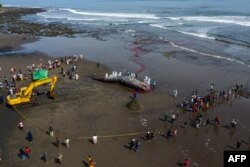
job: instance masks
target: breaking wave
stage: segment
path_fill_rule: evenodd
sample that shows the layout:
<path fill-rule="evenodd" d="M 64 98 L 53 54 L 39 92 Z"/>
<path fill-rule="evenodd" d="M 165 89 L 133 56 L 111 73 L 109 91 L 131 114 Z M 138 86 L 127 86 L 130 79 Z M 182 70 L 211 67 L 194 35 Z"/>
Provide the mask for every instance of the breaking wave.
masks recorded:
<path fill-rule="evenodd" d="M 180 33 L 194 36 L 202 38 L 210 39 L 214 40 L 216 38 L 208 36 L 206 33 L 201 33 L 197 32 L 199 33 L 188 32 L 180 31 L 171 29 L 163 26 L 159 24 L 150 24 L 151 27 L 155 27 L 165 29 L 171 31 L 177 32 Z"/>
<path fill-rule="evenodd" d="M 215 58 L 225 60 L 236 63 L 247 66 L 248 67 L 250 67 L 250 65 L 247 64 L 241 61 L 231 58 L 225 57 L 218 55 L 211 54 L 202 52 L 192 49 L 182 46 L 176 44 L 170 41 L 164 40 L 168 42 L 169 42 L 171 46 L 184 50 L 195 53 L 199 53 L 198 54 L 206 56 Z"/>
<path fill-rule="evenodd" d="M 234 24 L 244 26 L 250 26 L 250 16 L 189 16 L 185 17 L 186 16 L 182 17 L 166 17 L 169 19 L 177 21 L 191 21 L 208 22 L 222 23 L 229 24 Z"/>
<path fill-rule="evenodd" d="M 94 18 L 84 18 L 70 17 L 66 16 L 52 15 L 47 15 L 43 13 L 39 13 L 36 15 L 43 17 L 47 19 L 51 18 L 52 19 L 63 19 L 71 21 L 98 21 L 102 19 Z"/>
<path fill-rule="evenodd" d="M 160 18 L 152 14 L 140 14 L 132 13 L 134 14 L 130 13 L 131 14 L 125 13 L 110 13 L 94 12 L 86 12 L 73 9 L 61 8 L 60 10 L 68 11 L 69 12 L 80 15 L 88 16 L 92 16 L 107 17 L 111 17 L 124 18 L 147 19 L 158 19 Z"/>

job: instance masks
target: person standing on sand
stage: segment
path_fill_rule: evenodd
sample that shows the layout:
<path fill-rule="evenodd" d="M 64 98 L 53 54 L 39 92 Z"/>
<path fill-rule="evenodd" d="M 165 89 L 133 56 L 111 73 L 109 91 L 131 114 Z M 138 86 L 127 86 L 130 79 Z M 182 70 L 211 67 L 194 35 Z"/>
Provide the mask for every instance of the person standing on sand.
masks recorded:
<path fill-rule="evenodd" d="M 96 163 L 92 160 L 90 162 L 89 160 L 88 166 L 90 167 L 94 167 Z"/>
<path fill-rule="evenodd" d="M 145 140 L 146 142 L 150 142 L 150 132 L 148 131 L 145 136 Z"/>
<path fill-rule="evenodd" d="M 58 163 L 61 165 L 62 163 L 63 155 L 60 153 L 58 153 L 57 162 Z"/>
<path fill-rule="evenodd" d="M 95 163 L 96 164 L 93 160 L 91 156 L 89 154 L 87 161 L 88 159 L 88 167 L 94 167 Z"/>
<path fill-rule="evenodd" d="M 48 131 L 48 132 L 51 137 L 55 136 L 54 135 L 53 129 L 50 125 Z"/>
<path fill-rule="evenodd" d="M 215 118 L 216 127 L 220 127 L 221 123 L 221 121 L 222 121 L 220 116 L 218 114 Z"/>
<path fill-rule="evenodd" d="M 136 139 L 134 138 L 130 141 L 129 146 L 130 150 L 133 150 L 134 146 L 135 148 Z"/>
<path fill-rule="evenodd" d="M 25 153 L 22 148 L 21 150 L 20 148 L 19 153 L 20 154 L 18 154 L 21 159 L 24 160 L 26 159 Z"/>
<path fill-rule="evenodd" d="M 234 131 L 236 128 L 236 126 L 237 122 L 235 118 L 234 118 L 231 123 L 231 126 Z"/>
<path fill-rule="evenodd" d="M 173 136 L 176 137 L 177 135 L 177 129 L 173 129 Z"/>
<path fill-rule="evenodd" d="M 30 130 L 27 134 L 27 140 L 31 142 L 33 141 L 33 136 Z"/>
<path fill-rule="evenodd" d="M 18 130 L 19 128 L 22 132 L 23 130 L 24 124 L 22 123 L 24 122 L 19 122 L 18 126 Z"/>
<path fill-rule="evenodd" d="M 64 141 L 64 145 L 65 144 L 68 149 L 69 147 L 69 142 L 70 142 L 69 138 L 66 137 Z"/>
<path fill-rule="evenodd" d="M 26 157 L 30 159 L 31 157 L 31 149 L 30 148 L 26 146 L 25 149 L 25 153 Z"/>
<path fill-rule="evenodd" d="M 100 64 L 101 63 L 97 62 L 97 68 L 100 68 Z"/>
<path fill-rule="evenodd" d="M 172 114 L 170 122 L 173 123 L 176 119 L 176 115 L 174 114 Z"/>
<path fill-rule="evenodd" d="M 57 136 L 56 138 L 55 144 L 58 148 L 60 145 L 60 140 Z"/>
<path fill-rule="evenodd" d="M 137 100 L 138 96 L 138 94 L 136 90 L 134 90 L 133 93 L 133 100 Z"/>
<path fill-rule="evenodd" d="M 135 151 L 138 152 L 139 152 L 140 145 L 140 141 L 138 139 L 135 144 Z"/>
<path fill-rule="evenodd" d="M 2 95 L 0 95 L 0 104 L 3 104 L 4 100 L 2 99 L 4 99 Z M 1 86 L 0 84 L 0 88 L 1 90 Z"/>
<path fill-rule="evenodd" d="M 178 94 L 178 90 L 176 89 L 174 89 L 174 97 L 176 98 Z"/>
<path fill-rule="evenodd" d="M 62 66 L 60 71 L 62 71 L 59 73 L 64 74 L 64 68 Z"/>
<path fill-rule="evenodd" d="M 166 137 L 167 139 L 171 137 L 172 135 L 172 133 L 170 132 L 172 132 L 170 128 L 169 128 L 166 133 Z"/>
<path fill-rule="evenodd" d="M 206 123 L 206 127 L 208 127 L 210 123 L 210 119 L 208 118 L 207 117 Z"/>
<path fill-rule="evenodd" d="M 210 88 L 211 93 L 214 89 L 214 84 L 212 83 L 210 87 Z"/>
<path fill-rule="evenodd" d="M 187 158 L 184 160 L 183 167 L 189 167 L 190 165 L 190 160 Z"/>
<path fill-rule="evenodd" d="M 94 134 L 92 138 L 92 140 L 93 144 L 97 144 L 97 140 L 98 138 L 96 134 Z"/>
<path fill-rule="evenodd" d="M 92 158 L 90 154 L 88 157 L 88 164 L 91 160 L 92 162 Z"/>
<path fill-rule="evenodd" d="M 45 152 L 44 153 L 40 155 L 42 161 L 43 160 L 47 165 L 48 163 L 48 154 L 49 153 Z"/>

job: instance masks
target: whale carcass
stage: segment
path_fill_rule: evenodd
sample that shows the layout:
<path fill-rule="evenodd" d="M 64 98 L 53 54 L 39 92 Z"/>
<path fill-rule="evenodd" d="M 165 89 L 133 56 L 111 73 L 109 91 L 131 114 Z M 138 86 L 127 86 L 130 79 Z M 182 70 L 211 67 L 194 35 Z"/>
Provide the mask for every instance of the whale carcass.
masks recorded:
<path fill-rule="evenodd" d="M 146 77 L 147 78 L 147 82 L 144 78 L 144 81 L 141 81 L 137 79 L 133 73 L 129 75 L 121 75 L 121 73 L 118 74 L 113 72 L 111 75 L 106 74 L 104 77 L 98 77 L 94 75 L 93 74 L 93 79 L 96 80 L 106 82 L 110 82 L 114 83 L 114 82 L 131 87 L 132 88 L 144 91 L 147 91 L 151 90 L 150 83 L 150 78 Z M 148 81 L 149 78 L 149 83 Z"/>

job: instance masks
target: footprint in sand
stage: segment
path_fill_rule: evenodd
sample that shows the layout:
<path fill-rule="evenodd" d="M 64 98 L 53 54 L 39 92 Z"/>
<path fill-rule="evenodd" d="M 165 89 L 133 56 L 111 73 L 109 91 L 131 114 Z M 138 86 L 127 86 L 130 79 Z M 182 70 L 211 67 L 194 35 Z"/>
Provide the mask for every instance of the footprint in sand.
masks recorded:
<path fill-rule="evenodd" d="M 147 127 L 148 126 L 147 123 L 147 119 L 144 118 L 140 116 L 139 119 L 140 117 L 140 122 L 142 126 Z"/>
<path fill-rule="evenodd" d="M 199 164 L 195 162 L 193 164 L 194 167 L 199 167 Z"/>

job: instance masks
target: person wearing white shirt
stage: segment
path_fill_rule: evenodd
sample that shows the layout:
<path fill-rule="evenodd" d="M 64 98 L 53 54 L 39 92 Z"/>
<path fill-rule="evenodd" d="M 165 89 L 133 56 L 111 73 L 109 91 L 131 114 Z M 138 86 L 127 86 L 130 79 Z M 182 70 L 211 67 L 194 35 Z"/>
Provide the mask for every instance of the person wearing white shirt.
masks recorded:
<path fill-rule="evenodd" d="M 64 141 L 65 144 L 68 149 L 69 147 L 69 142 L 70 142 L 69 138 L 66 137 Z"/>
<path fill-rule="evenodd" d="M 94 134 L 93 137 L 92 142 L 93 140 L 93 144 L 97 144 L 97 137 L 98 139 L 97 135 Z"/>

